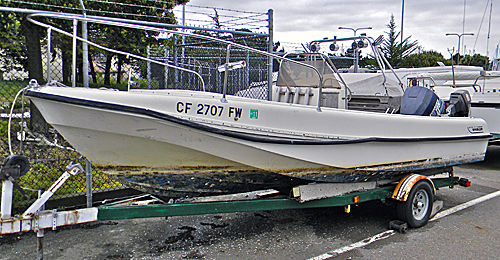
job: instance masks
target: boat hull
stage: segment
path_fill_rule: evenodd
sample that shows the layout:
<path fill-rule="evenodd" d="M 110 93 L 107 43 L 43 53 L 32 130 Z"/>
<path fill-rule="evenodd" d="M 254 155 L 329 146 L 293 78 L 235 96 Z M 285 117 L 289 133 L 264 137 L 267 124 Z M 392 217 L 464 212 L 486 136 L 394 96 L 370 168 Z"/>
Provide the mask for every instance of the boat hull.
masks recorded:
<path fill-rule="evenodd" d="M 481 118 L 485 120 L 488 124 L 491 133 L 497 141 L 500 137 L 500 93 L 496 92 L 490 92 L 484 93 L 476 92 L 472 94 L 471 106 L 470 113 L 472 117 Z"/>

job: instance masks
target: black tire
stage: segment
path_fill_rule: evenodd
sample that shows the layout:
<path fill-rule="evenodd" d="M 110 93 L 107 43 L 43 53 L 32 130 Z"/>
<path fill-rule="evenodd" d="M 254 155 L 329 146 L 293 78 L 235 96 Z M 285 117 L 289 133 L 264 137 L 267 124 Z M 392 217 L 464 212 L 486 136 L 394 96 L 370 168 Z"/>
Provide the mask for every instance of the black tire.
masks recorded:
<path fill-rule="evenodd" d="M 398 218 L 402 221 L 406 222 L 409 226 L 413 228 L 417 228 L 426 225 L 430 217 L 432 211 L 434 198 L 433 197 L 433 189 L 431 185 L 428 181 L 422 180 L 414 185 L 411 190 L 408 196 L 407 201 L 397 203 L 397 210 Z"/>
<path fill-rule="evenodd" d="M 30 164 L 28 159 L 26 157 L 14 154 L 7 157 L 4 162 L 4 166 L 13 166 L 18 165 L 20 170 L 19 176 L 14 176 L 12 177 L 18 178 L 22 176 L 28 172 L 30 168 Z"/>

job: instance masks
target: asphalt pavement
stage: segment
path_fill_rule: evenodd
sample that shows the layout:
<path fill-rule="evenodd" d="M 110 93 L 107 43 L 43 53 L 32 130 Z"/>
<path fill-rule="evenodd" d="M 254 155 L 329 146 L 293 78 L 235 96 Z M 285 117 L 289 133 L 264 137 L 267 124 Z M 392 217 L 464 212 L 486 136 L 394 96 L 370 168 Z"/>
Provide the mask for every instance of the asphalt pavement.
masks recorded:
<path fill-rule="evenodd" d="M 359 241 L 368 241 L 374 236 L 388 231 L 388 222 L 397 218 L 394 206 L 375 202 L 369 202 L 353 207 L 350 214 L 344 213 L 343 208 L 330 208 L 266 211 L 163 218 L 140 219 L 96 222 L 60 228 L 55 231 L 46 230 L 44 240 L 44 259 L 256 259 L 313 259 L 341 248 L 348 248 Z M 494 197 L 485 201 L 431 222 L 422 228 L 411 229 L 405 234 L 395 232 L 371 243 L 332 256 L 332 259 L 426 259 L 498 259 L 500 248 L 496 245 L 500 238 L 500 225 L 498 221 L 500 198 Z M 459 187 L 439 189 L 437 199 L 444 201 L 444 210 L 451 209 L 473 200 L 500 190 L 500 147 L 490 146 L 485 161 L 455 168 L 455 175 L 468 178 L 473 182 L 470 188 Z M 1 236 L 0 241 L 0 259 L 37 259 L 37 236 L 32 232 Z"/>

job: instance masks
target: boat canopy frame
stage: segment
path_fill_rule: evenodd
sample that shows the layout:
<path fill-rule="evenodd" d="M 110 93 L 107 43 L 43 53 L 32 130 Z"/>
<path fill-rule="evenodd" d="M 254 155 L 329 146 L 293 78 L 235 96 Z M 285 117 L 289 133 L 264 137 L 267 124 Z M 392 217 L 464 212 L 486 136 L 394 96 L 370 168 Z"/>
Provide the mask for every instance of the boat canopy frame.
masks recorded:
<path fill-rule="evenodd" d="M 171 64 L 148 58 L 138 55 L 106 47 L 93 42 L 78 36 L 76 29 L 78 22 L 87 22 L 120 27 L 142 30 L 153 31 L 169 34 L 191 37 L 220 43 L 226 45 L 226 61 L 224 69 L 227 70 L 229 61 L 231 48 L 235 48 L 244 50 L 270 58 L 279 60 L 281 62 L 285 61 L 309 68 L 317 74 L 319 81 L 319 87 L 320 94 L 323 87 L 323 76 L 318 69 L 311 65 L 275 54 L 253 48 L 233 42 L 216 38 L 210 36 L 175 30 L 132 23 L 128 20 L 124 19 L 116 20 L 88 17 L 84 15 L 70 14 L 56 14 L 52 12 L 42 12 L 31 14 L 27 16 L 28 21 L 45 28 L 46 28 L 49 34 L 52 30 L 65 35 L 73 39 L 73 71 L 76 67 L 76 42 L 77 40 L 103 50 L 146 61 L 195 74 L 202 83 L 205 92 L 205 84 L 202 76 L 195 71 Z M 68 20 L 73 20 L 73 34 L 51 25 L 36 20 L 36 18 L 43 18 L 48 18 Z M 220 102 L 226 102 L 227 84 L 227 75 L 224 75 L 223 97 Z M 317 111 L 321 113 L 321 95 L 318 95 L 318 100 Z M 47 57 L 48 62 L 47 66 L 50 67 L 50 57 Z M 50 34 L 49 39 L 48 47 L 50 47 Z M 73 79 L 73 85 L 77 81 Z M 74 78 L 77 73 L 73 73 Z M 340 79 L 341 77 L 339 74 L 337 74 Z M 332 62 L 331 66 L 334 66 Z"/>
<path fill-rule="evenodd" d="M 353 41 L 353 46 L 359 44 L 357 43 L 362 42 L 364 46 L 368 45 L 371 49 L 375 59 L 379 67 L 384 78 L 383 84 L 385 85 L 387 78 L 385 71 L 388 67 L 394 75 L 403 91 L 405 90 L 404 85 L 399 77 L 395 72 L 394 69 L 390 63 L 381 52 L 380 48 L 378 47 L 383 41 L 383 36 L 381 35 L 375 39 L 364 35 L 351 37 L 343 38 L 337 38 L 337 35 L 333 39 L 329 39 L 315 40 L 310 42 L 308 46 L 313 46 L 324 43 L 331 43 L 331 49 L 335 49 L 337 42 L 349 41 Z M 355 49 L 359 48 L 357 45 Z M 318 49 L 316 48 L 309 48 L 312 49 Z"/>

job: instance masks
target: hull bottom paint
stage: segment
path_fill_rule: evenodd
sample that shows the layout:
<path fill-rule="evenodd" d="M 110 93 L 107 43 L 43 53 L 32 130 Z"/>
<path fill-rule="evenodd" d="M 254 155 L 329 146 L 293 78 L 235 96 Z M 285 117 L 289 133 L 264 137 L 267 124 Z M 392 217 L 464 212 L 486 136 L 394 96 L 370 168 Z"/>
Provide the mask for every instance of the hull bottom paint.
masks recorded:
<path fill-rule="evenodd" d="M 134 189 L 147 193 L 169 198 L 179 198 L 221 195 L 239 193 L 261 190 L 274 189 L 287 195 L 294 186 L 323 182 L 352 183 L 398 180 L 407 175 L 409 171 L 378 171 L 356 170 L 329 170 L 324 169 L 316 171 L 310 170 L 300 172 L 296 171 L 281 174 L 249 168 L 219 167 L 185 167 L 173 169 L 155 169 L 139 167 L 105 167 L 101 169 L 119 182 Z M 423 175 L 430 176 L 446 172 L 452 172 L 452 167 L 443 167 L 424 170 L 417 170 L 412 172 Z"/>

